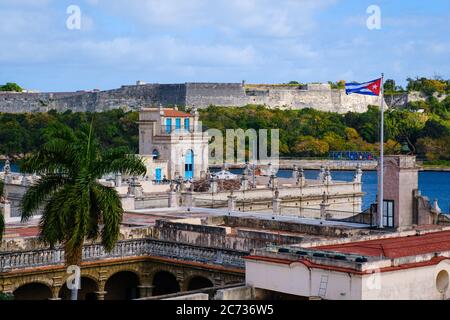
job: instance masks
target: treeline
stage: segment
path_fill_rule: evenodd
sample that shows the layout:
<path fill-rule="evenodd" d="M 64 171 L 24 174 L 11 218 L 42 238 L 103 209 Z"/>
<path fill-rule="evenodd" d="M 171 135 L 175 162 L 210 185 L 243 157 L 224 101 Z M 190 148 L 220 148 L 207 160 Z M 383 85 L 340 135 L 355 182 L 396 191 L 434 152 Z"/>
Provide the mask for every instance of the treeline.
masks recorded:
<path fill-rule="evenodd" d="M 330 151 L 369 151 L 377 153 L 379 149 L 379 129 L 380 117 L 379 108 L 372 106 L 366 112 L 341 114 L 310 109 L 294 110 L 269 109 L 262 106 L 251 105 L 241 108 L 211 106 L 199 112 L 205 127 L 220 129 L 280 129 L 280 151 L 283 156 L 318 157 L 326 157 Z M 0 114 L 0 154 L 11 156 L 22 155 L 39 149 L 43 142 L 43 130 L 52 123 L 62 122 L 75 129 L 90 124 L 93 120 L 96 135 L 103 146 L 128 146 L 133 152 L 138 152 L 138 113 L 116 110 L 102 113 L 74 113 L 70 112 L 60 113 L 55 112 L 27 114 Z M 425 160 L 450 164 L 450 96 L 440 101 L 433 96 L 425 101 L 411 103 L 406 109 L 386 111 L 385 116 L 385 141 L 386 153 L 412 152 Z"/>
<path fill-rule="evenodd" d="M 285 156 L 316 157 L 326 157 L 330 151 L 364 151 L 379 152 L 380 111 L 378 107 L 370 106 L 367 112 L 341 114 L 330 112 L 324 112 L 312 109 L 292 110 L 268 109 L 263 106 L 250 106 L 243 108 L 228 108 L 211 106 L 207 109 L 201 111 L 203 124 L 209 128 L 216 128 L 221 130 L 243 128 L 265 129 L 269 128 L 280 129 L 280 153 Z M 412 152 L 425 160 L 436 163 L 450 161 L 450 97 L 440 102 L 436 98 L 431 98 L 426 101 L 411 104 L 408 108 L 400 110 L 390 110 L 385 113 L 385 147 L 386 153 Z"/>
<path fill-rule="evenodd" d="M 128 146 L 133 152 L 138 152 L 138 128 L 136 123 L 139 115 L 135 112 L 130 112 L 126 113 L 120 109 L 102 113 L 73 113 L 69 111 L 62 113 L 51 111 L 44 113 L 10 114 L 0 114 L 0 154 L 12 157 L 19 157 L 30 152 L 38 150 L 43 143 L 43 132 L 51 123 L 63 123 L 74 129 L 78 129 L 82 126 L 89 125 L 93 121 L 95 132 L 99 140 L 104 147 L 117 146 Z"/>

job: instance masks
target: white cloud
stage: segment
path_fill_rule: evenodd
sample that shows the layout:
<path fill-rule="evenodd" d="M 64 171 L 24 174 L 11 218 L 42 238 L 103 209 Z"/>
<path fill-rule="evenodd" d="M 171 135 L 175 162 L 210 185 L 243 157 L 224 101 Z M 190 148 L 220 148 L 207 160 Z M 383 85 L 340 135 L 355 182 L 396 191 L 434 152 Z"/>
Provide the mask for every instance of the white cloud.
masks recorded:
<path fill-rule="evenodd" d="M 167 0 L 163 1 L 157 0 L 128 0 L 126 3 L 120 0 L 96 0 L 89 3 L 119 16 L 124 17 L 138 24 L 149 27 L 162 27 L 174 29 L 181 31 L 187 31 L 198 27 L 211 28 L 228 31 L 228 33 L 240 34 L 241 36 L 252 35 L 274 37 L 286 37 L 299 35 L 316 26 L 314 19 L 314 14 L 336 2 L 336 0 L 283 0 L 279 1 L 265 0 L 217 0 L 213 1 L 205 0 Z"/>

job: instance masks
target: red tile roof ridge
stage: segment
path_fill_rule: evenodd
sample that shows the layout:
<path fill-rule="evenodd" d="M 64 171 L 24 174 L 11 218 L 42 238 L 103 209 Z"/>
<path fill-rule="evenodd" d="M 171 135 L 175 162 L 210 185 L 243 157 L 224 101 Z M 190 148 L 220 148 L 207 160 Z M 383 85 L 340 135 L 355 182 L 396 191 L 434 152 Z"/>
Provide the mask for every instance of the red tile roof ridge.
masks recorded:
<path fill-rule="evenodd" d="M 450 231 L 442 231 L 438 232 L 428 232 L 426 233 L 400 237 L 384 238 L 363 241 L 351 242 L 343 244 L 338 244 L 313 247 L 313 249 L 346 253 L 360 254 L 368 256 L 384 256 L 388 258 L 395 258 L 450 251 Z"/>

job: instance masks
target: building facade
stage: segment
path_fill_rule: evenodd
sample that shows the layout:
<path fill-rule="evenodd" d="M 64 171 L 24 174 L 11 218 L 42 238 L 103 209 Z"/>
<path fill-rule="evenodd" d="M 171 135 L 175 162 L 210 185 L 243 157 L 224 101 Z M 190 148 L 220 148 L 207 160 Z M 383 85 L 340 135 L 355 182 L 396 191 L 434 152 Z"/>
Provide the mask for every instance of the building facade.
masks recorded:
<path fill-rule="evenodd" d="M 181 177 L 185 180 L 197 179 L 208 170 L 208 135 L 203 131 L 198 112 L 195 108 L 191 113 L 182 112 L 175 109 L 160 108 L 145 108 L 140 111 L 139 126 L 139 153 L 144 159 L 147 166 L 147 174 L 153 181 L 171 180 L 175 180 Z"/>

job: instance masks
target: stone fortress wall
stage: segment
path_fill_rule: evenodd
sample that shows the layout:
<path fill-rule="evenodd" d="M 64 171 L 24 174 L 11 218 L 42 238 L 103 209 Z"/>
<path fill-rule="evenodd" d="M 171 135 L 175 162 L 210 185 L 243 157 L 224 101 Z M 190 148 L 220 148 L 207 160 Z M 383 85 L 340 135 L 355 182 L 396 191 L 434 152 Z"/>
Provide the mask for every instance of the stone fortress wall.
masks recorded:
<path fill-rule="evenodd" d="M 38 112 L 46 112 L 50 110 L 55 110 L 59 112 L 70 110 L 74 112 L 99 112 L 122 108 L 126 110 L 135 110 L 152 105 L 175 106 L 195 106 L 199 108 L 204 108 L 210 105 L 243 107 L 248 104 L 254 104 L 295 109 L 300 109 L 309 107 L 324 111 L 332 111 L 341 113 L 366 111 L 368 105 L 380 105 L 380 98 L 371 96 L 355 95 L 346 95 L 345 90 L 331 89 L 328 84 L 310 84 L 302 86 L 274 85 L 246 85 L 242 83 L 186 83 L 182 84 L 140 84 L 125 86 L 117 89 L 102 91 L 86 91 L 51 93 L 10 93 L 0 92 L 0 112 L 11 113 Z"/>

